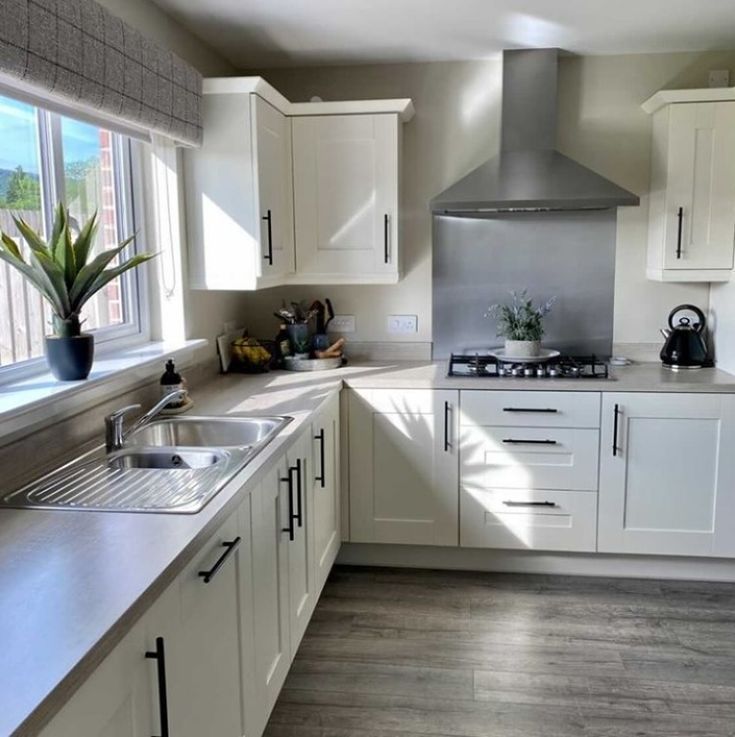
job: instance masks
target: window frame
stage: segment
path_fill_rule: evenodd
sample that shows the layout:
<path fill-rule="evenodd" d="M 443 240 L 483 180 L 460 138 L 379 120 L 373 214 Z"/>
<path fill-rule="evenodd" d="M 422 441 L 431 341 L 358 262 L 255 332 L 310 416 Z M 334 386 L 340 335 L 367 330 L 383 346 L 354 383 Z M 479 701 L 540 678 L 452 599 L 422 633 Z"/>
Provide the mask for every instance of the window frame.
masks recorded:
<path fill-rule="evenodd" d="M 35 109 L 41 196 L 41 209 L 45 232 L 50 232 L 56 203 L 65 189 L 61 122 L 63 118 L 79 120 L 111 132 L 113 136 L 113 156 L 115 176 L 117 235 L 118 243 L 133 234 L 137 237 L 125 251 L 128 256 L 145 250 L 141 242 L 146 233 L 143 205 L 143 187 L 142 170 L 143 142 L 112 129 L 102 121 L 95 121 L 87 117 L 77 118 L 72 114 L 64 114 L 44 108 L 37 104 L 15 97 L 6 90 L 0 88 L 0 95 L 32 105 Z M 102 355 L 134 345 L 150 341 L 149 304 L 148 286 L 145 269 L 135 268 L 121 275 L 123 295 L 123 324 L 94 329 L 96 354 Z M 32 375 L 45 372 L 47 367 L 44 355 L 0 366 L 0 386 Z"/>

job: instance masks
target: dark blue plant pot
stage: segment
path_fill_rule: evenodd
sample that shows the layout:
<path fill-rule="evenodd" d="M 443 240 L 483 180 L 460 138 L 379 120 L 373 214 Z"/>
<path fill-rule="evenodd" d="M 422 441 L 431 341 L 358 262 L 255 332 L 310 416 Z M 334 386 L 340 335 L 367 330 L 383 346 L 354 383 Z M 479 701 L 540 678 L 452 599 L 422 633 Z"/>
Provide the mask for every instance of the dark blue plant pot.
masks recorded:
<path fill-rule="evenodd" d="M 70 337 L 46 336 L 45 340 L 46 350 L 46 357 L 49 368 L 54 377 L 61 381 L 75 381 L 87 379 L 92 367 L 94 358 L 94 337 L 90 334 L 81 334 L 80 336 Z"/>

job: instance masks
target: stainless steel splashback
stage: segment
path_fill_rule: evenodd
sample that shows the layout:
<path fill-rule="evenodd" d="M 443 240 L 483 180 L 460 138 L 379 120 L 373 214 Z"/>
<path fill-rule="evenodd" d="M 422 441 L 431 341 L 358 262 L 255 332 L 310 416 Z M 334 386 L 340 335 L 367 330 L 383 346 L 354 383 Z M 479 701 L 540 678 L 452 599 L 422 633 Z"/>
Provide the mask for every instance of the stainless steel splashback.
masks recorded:
<path fill-rule="evenodd" d="M 433 358 L 444 358 L 459 347 L 503 345 L 503 339 L 496 336 L 496 321 L 483 317 L 489 305 L 509 301 L 511 292 L 526 289 L 535 300 L 542 301 L 557 296 L 552 312 L 545 320 L 546 333 L 542 343 L 567 353 L 609 356 L 612 351 L 616 223 L 616 210 L 499 214 L 489 218 L 433 216 Z"/>

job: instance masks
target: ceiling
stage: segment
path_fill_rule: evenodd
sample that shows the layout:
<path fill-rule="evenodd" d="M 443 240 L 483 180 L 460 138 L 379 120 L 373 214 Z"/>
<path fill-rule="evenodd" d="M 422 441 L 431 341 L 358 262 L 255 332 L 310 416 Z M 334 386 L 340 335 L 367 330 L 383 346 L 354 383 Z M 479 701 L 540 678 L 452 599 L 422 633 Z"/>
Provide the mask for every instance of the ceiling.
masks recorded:
<path fill-rule="evenodd" d="M 241 69 L 304 65 L 473 59 L 492 57 L 503 48 L 555 46 L 578 54 L 604 54 L 716 50 L 735 48 L 735 2 L 729 0 L 207 0 L 153 0 Z"/>

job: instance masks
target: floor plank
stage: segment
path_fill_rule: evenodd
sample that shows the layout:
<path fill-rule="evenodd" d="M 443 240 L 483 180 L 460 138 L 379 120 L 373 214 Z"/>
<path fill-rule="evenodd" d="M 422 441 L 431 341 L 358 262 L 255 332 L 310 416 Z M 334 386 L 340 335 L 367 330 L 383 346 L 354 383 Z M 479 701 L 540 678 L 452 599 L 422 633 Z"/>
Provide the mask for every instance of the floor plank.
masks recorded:
<path fill-rule="evenodd" d="M 583 578 L 377 568 L 337 567 L 331 574 L 267 727 L 266 737 L 480 737 L 735 737 L 735 585 L 681 582 Z"/>

